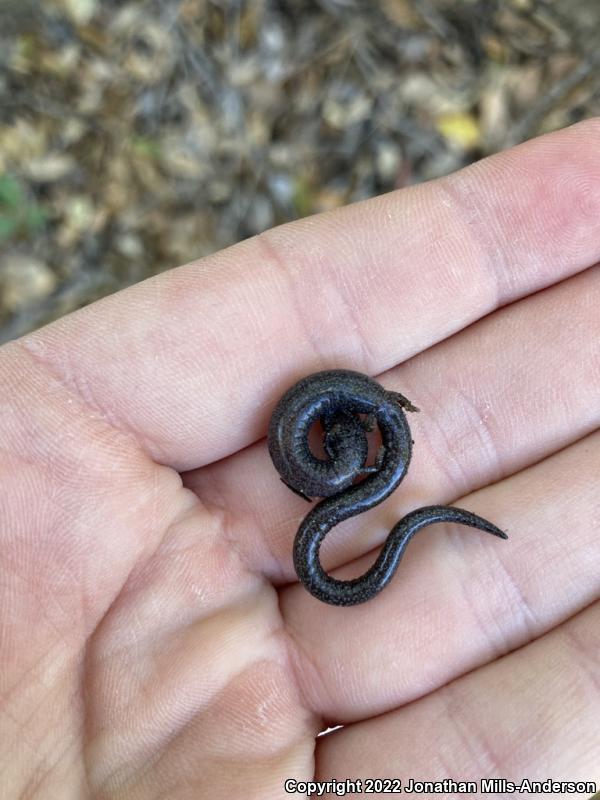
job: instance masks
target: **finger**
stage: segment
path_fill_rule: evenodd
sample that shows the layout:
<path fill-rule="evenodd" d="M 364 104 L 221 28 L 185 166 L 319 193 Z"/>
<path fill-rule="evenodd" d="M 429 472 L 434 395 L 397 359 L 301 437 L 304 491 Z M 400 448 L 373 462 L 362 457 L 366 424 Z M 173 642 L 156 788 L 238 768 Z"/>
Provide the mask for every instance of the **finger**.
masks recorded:
<path fill-rule="evenodd" d="M 568 790 L 557 790 L 557 795 L 588 797 L 600 786 L 600 679 L 600 602 L 595 604 L 535 642 L 444 687 L 413 704 L 383 716 L 353 725 L 319 740 L 317 755 L 317 781 L 335 777 L 401 777 L 405 788 L 409 779 L 442 780 L 450 776 L 479 783 L 484 778 L 502 778 L 520 783 L 523 779 L 592 782 L 597 784 L 573 795 Z M 504 797 L 510 794 L 507 786 L 497 783 L 489 796 Z M 449 789 L 443 796 L 455 796 Z"/>
<path fill-rule="evenodd" d="M 600 469 L 600 431 L 526 470 L 456 503 L 492 520 L 509 533 L 509 542 L 456 526 L 439 526 L 421 534 L 411 543 L 394 579 L 375 600 L 350 610 L 320 604 L 297 584 L 280 592 L 280 603 L 287 629 L 295 644 L 298 678 L 311 707 L 327 719 L 345 722 L 380 713 L 422 696 L 470 670 L 531 641 L 600 597 L 600 546 L 600 504 L 596 477 Z M 362 573 L 373 560 L 372 554 L 333 573 L 342 580 Z"/>
<path fill-rule="evenodd" d="M 600 163 L 597 157 L 600 121 L 589 121 L 499 154 L 453 176 L 282 227 L 202 261 L 162 275 L 93 306 L 21 340 L 20 357 L 24 349 L 110 423 L 135 435 L 155 460 L 183 470 L 206 464 L 245 446 L 263 434 L 270 407 L 295 377 L 329 365 L 348 366 L 374 375 L 424 349 L 498 307 L 586 268 L 600 258 Z"/>
<path fill-rule="evenodd" d="M 405 393 L 423 410 L 408 417 L 415 444 L 412 462 L 401 487 L 382 505 L 341 525 L 327 536 L 322 549 L 322 561 L 328 571 L 379 546 L 399 518 L 408 510 L 422 505 L 450 502 L 478 488 L 527 467 L 595 430 L 600 424 L 598 397 L 600 390 L 599 348 L 600 336 L 600 267 L 595 267 L 553 287 L 500 310 L 382 376 L 385 387 Z M 236 543 L 254 568 L 279 584 L 295 580 L 291 555 L 293 536 L 309 507 L 279 481 L 263 442 L 229 458 L 185 476 L 186 484 L 211 506 L 225 508 L 236 518 Z"/>

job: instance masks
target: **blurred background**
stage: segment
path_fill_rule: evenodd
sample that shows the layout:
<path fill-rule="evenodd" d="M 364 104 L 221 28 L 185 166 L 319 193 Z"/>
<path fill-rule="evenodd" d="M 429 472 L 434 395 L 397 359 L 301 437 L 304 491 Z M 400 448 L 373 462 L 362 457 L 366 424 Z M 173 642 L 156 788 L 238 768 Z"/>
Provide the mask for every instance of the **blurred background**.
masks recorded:
<path fill-rule="evenodd" d="M 472 161 L 533 136 L 600 113 L 600 2 L 596 0 L 436 0 L 230 0 L 0 0 L 0 342 L 9 340 L 96 299 L 167 268 L 195 259 L 274 225 L 451 172 Z"/>

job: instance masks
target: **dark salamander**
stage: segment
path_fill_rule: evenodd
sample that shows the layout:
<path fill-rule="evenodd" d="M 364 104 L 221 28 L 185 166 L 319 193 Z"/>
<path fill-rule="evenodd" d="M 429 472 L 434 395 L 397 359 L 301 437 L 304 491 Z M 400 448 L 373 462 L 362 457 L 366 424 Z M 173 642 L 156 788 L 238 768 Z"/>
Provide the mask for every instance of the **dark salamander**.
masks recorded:
<path fill-rule="evenodd" d="M 325 498 L 311 509 L 299 527 L 294 544 L 293 556 L 296 573 L 307 590 L 321 601 L 336 605 L 355 605 L 371 599 L 385 587 L 393 575 L 412 536 L 423 527 L 438 522 L 449 522 L 467 525 L 506 539 L 506 534 L 490 522 L 466 510 L 447 506 L 428 506 L 411 511 L 392 528 L 373 566 L 358 578 L 343 581 L 330 577 L 321 566 L 319 552 L 323 539 L 334 526 L 381 503 L 395 490 L 407 472 L 412 450 L 411 434 L 404 411 L 418 411 L 402 394 L 386 390 L 369 376 L 347 370 L 329 370 L 310 375 L 300 380 L 284 394 L 273 412 L 268 431 L 268 445 L 271 458 L 283 481 L 288 487 L 308 500 L 313 497 Z M 318 419 L 324 430 L 323 446 L 328 459 L 319 459 L 311 451 L 308 440 L 309 430 Z M 380 431 L 382 443 L 374 465 L 366 466 L 368 446 L 367 432 L 376 423 Z M 355 479 L 365 476 L 358 484 Z"/>

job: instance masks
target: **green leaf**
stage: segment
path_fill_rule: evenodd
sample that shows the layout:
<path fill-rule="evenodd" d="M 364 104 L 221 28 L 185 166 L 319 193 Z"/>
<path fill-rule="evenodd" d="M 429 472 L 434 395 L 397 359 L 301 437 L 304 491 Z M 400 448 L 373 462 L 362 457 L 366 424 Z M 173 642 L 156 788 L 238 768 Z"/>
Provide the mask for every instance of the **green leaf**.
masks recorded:
<path fill-rule="evenodd" d="M 6 173 L 0 176 L 0 205 L 4 205 L 7 209 L 17 209 L 24 201 L 24 194 L 20 183 L 13 177 Z"/>
<path fill-rule="evenodd" d="M 36 204 L 32 204 L 27 208 L 25 216 L 25 224 L 29 231 L 29 232 L 34 233 L 40 230 L 44 225 L 47 218 L 46 213 L 43 208 Z"/>
<path fill-rule="evenodd" d="M 161 147 L 159 142 L 149 137 L 140 135 L 132 137 L 131 141 L 131 145 L 134 151 L 141 156 L 152 159 L 160 158 L 161 152 Z"/>
<path fill-rule="evenodd" d="M 18 227 L 18 223 L 16 219 L 8 216 L 0 215 L 0 242 L 3 242 L 11 238 L 16 232 Z"/>
<path fill-rule="evenodd" d="M 310 183 L 302 176 L 297 176 L 295 180 L 293 199 L 293 204 L 297 215 L 301 217 L 306 216 L 311 213 L 314 201 L 314 195 Z"/>

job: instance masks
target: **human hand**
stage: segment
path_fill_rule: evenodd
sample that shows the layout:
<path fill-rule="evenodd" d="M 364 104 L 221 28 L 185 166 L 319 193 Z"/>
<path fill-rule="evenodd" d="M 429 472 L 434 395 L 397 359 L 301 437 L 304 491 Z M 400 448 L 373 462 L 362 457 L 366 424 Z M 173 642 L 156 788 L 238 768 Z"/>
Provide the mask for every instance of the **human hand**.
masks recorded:
<path fill-rule="evenodd" d="M 284 780 L 373 777 L 431 780 L 497 778 L 600 780 L 600 495 L 600 335 L 600 159 L 600 122 L 596 119 L 526 144 L 440 180 L 288 225 L 117 294 L 1 349 L 0 354 L 2 463 L 0 549 L 0 776 L 6 798 L 284 798 Z M 415 505 L 455 502 L 493 521 L 510 534 L 508 543 L 456 526 L 438 526 L 416 537 L 390 585 L 370 603 L 348 609 L 322 605 L 294 581 L 291 544 L 307 505 L 279 482 L 263 440 L 271 410 L 283 391 L 302 375 L 335 366 L 381 376 L 382 384 L 409 397 L 423 412 L 409 419 L 416 445 L 409 475 L 385 504 L 331 532 L 323 548 L 324 567 L 343 579 L 363 572 L 394 522 Z M 316 740 L 319 730 L 340 722 L 344 729 Z"/>

